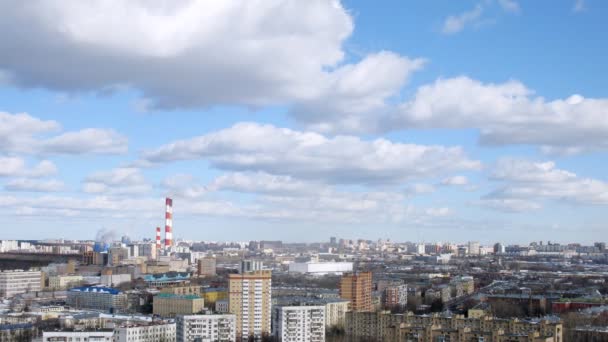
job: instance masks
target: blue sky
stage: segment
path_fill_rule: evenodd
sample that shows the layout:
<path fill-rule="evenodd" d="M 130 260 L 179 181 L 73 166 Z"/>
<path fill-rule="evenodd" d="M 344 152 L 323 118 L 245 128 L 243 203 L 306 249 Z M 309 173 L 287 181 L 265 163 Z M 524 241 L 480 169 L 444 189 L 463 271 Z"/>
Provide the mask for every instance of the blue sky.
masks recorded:
<path fill-rule="evenodd" d="M 153 237 L 155 226 L 163 226 L 163 196 L 174 197 L 174 235 L 181 239 L 321 241 L 333 236 L 407 241 L 468 241 L 525 243 L 534 240 L 593 242 L 604 238 L 608 198 L 606 152 L 608 148 L 607 49 L 605 42 L 607 4 L 602 1 L 532 1 L 499 0 L 414 2 L 392 1 L 277 1 L 208 3 L 187 0 L 174 2 L 38 2 L 31 6 L 1 4 L 0 43 L 4 48 L 0 61 L 0 187 L 0 223 L 5 227 L 2 238 L 93 238 L 102 227 L 137 238 Z"/>

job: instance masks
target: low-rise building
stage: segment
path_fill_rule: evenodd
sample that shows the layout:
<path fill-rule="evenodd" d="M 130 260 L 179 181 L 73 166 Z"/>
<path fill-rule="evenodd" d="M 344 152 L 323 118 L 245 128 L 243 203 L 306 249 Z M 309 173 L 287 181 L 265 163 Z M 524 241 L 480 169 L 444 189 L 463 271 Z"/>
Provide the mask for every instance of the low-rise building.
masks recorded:
<path fill-rule="evenodd" d="M 84 278 L 80 275 L 57 275 L 55 276 L 50 276 L 48 279 L 48 288 L 52 290 L 64 290 L 68 288 L 80 285 Z"/>
<path fill-rule="evenodd" d="M 180 295 L 168 293 L 161 293 L 153 297 L 153 313 L 165 317 L 172 317 L 178 315 L 188 315 L 200 313 L 204 308 L 204 299 L 195 295 Z"/>
<path fill-rule="evenodd" d="M 66 303 L 70 306 L 76 308 L 83 308 L 108 311 L 111 312 L 123 312 L 127 310 L 128 306 L 128 299 L 126 294 L 116 289 L 107 287 L 97 286 L 87 286 L 74 288 L 67 291 L 67 296 Z"/>
<path fill-rule="evenodd" d="M 231 342 L 236 341 L 236 316 L 231 314 L 223 314 L 221 315 L 181 315 L 176 317 L 176 334 L 178 342 Z"/>
<path fill-rule="evenodd" d="M 42 342 L 76 341 L 105 342 L 112 342 L 113 340 L 114 333 L 113 329 L 101 329 L 97 330 L 84 331 L 72 330 L 48 331 L 44 331 L 42 337 Z"/>
<path fill-rule="evenodd" d="M 22 293 L 40 291 L 42 286 L 42 271 L 24 270 L 6 270 L 1 272 L 0 273 L 0 297 L 9 298 Z"/>

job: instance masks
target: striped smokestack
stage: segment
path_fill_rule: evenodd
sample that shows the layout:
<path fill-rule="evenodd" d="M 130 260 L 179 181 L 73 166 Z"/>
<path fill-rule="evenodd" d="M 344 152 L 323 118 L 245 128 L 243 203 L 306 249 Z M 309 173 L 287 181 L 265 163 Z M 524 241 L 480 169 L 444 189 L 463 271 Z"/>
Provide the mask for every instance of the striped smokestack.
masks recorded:
<path fill-rule="evenodd" d="M 172 199 L 170 198 L 166 198 L 166 205 L 165 226 L 165 248 L 168 248 L 173 245 L 172 226 Z"/>
<path fill-rule="evenodd" d="M 161 249 L 161 229 L 160 227 L 156 227 L 156 245 L 157 251 Z"/>

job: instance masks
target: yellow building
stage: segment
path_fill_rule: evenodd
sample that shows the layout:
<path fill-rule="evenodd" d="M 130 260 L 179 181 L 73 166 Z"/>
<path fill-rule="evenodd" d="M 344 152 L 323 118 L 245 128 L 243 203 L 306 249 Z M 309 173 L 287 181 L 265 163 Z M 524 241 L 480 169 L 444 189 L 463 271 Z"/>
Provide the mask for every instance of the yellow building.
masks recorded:
<path fill-rule="evenodd" d="M 199 297 L 204 297 L 202 296 L 203 294 L 202 289 L 200 285 L 185 285 L 181 286 L 172 286 L 164 287 L 159 291 L 162 293 L 174 294 L 179 295 L 195 295 Z M 206 298 L 205 301 L 207 301 Z"/>
<path fill-rule="evenodd" d="M 80 285 L 83 281 L 83 277 L 79 275 L 59 275 L 55 276 L 50 276 L 48 279 L 48 288 L 52 290 L 63 290 L 71 287 L 75 287 Z"/>
<path fill-rule="evenodd" d="M 195 295 L 180 295 L 168 293 L 162 293 L 153 297 L 153 313 L 165 317 L 173 317 L 177 315 L 187 315 L 200 313 L 204 308 L 204 299 Z"/>
<path fill-rule="evenodd" d="M 206 305 L 210 307 L 214 307 L 216 302 L 219 300 L 228 299 L 228 291 L 224 288 L 205 288 L 202 295 L 205 300 Z"/>
<path fill-rule="evenodd" d="M 260 270 L 241 274 L 229 274 L 229 312 L 236 315 L 237 333 L 237 339 L 252 337 L 255 339 L 260 339 L 265 336 L 269 336 L 271 332 L 271 271 L 267 270 Z"/>

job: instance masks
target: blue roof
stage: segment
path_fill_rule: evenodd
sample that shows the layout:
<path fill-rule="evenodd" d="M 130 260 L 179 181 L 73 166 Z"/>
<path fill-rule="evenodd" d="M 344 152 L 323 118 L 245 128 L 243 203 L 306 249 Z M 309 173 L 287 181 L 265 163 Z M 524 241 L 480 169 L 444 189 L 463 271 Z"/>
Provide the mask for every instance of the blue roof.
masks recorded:
<path fill-rule="evenodd" d="M 73 292 L 78 292 L 97 293 L 108 293 L 114 295 L 119 294 L 122 292 L 119 290 L 114 288 L 97 286 L 85 286 L 83 287 L 79 287 L 73 288 L 68 291 Z"/>
<path fill-rule="evenodd" d="M 144 276 L 144 280 L 148 282 L 166 281 L 187 280 L 191 277 L 188 273 L 182 274 L 179 273 L 173 276 L 169 276 L 166 274 L 159 275 L 153 274 L 148 274 Z"/>

